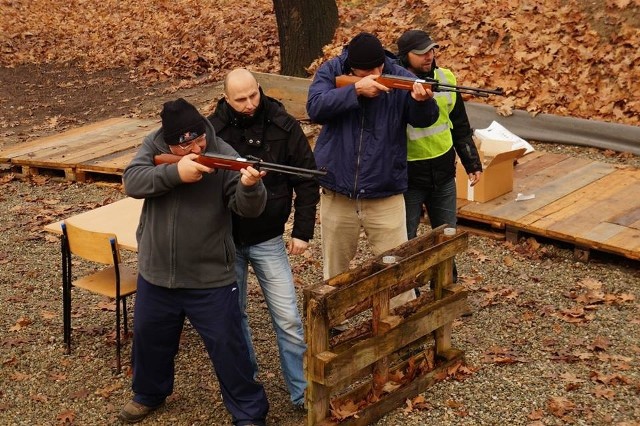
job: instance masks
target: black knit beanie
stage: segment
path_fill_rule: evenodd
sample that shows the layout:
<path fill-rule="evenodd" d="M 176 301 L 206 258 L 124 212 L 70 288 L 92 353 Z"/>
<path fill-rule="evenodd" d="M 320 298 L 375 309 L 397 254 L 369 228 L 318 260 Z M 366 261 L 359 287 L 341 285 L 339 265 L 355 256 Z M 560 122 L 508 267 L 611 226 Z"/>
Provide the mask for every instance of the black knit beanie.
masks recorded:
<path fill-rule="evenodd" d="M 175 145 L 180 143 L 180 137 L 188 133 L 194 133 L 199 136 L 205 133 L 205 125 L 204 118 L 193 105 L 182 98 L 164 103 L 163 108 L 160 114 L 162 121 L 162 127 L 164 140 L 169 145 Z M 192 137 L 181 142 L 194 138 Z"/>
<path fill-rule="evenodd" d="M 353 69 L 369 70 L 378 67 L 384 63 L 385 56 L 385 52 L 380 41 L 377 37 L 370 33 L 362 32 L 354 37 L 350 42 L 347 48 L 347 57 L 348 65 Z"/>

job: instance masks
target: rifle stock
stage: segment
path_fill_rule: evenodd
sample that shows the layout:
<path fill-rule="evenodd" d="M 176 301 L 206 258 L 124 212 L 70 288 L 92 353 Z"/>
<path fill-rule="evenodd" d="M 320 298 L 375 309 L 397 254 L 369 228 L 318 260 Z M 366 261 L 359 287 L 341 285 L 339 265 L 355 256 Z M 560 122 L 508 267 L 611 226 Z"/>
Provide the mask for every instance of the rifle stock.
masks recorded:
<path fill-rule="evenodd" d="M 262 170 L 295 175 L 307 178 L 311 178 L 319 176 L 324 176 L 327 172 L 323 170 L 315 170 L 295 167 L 274 163 L 265 162 L 258 158 L 249 156 L 245 158 L 217 154 L 206 153 L 198 155 L 195 161 L 210 168 L 239 171 L 243 168 L 251 166 L 257 170 Z M 154 165 L 177 163 L 183 156 L 165 153 L 154 156 Z"/>
<path fill-rule="evenodd" d="M 412 90 L 414 82 L 422 84 L 425 89 L 429 89 L 435 92 L 453 92 L 481 97 L 487 97 L 490 95 L 505 95 L 503 88 L 490 89 L 486 89 L 463 86 L 443 84 L 433 79 L 422 79 L 385 74 L 383 74 L 375 79 L 375 81 L 389 88 L 407 90 Z M 347 75 L 341 75 L 336 77 L 336 87 L 340 88 L 355 83 L 363 77 Z"/>

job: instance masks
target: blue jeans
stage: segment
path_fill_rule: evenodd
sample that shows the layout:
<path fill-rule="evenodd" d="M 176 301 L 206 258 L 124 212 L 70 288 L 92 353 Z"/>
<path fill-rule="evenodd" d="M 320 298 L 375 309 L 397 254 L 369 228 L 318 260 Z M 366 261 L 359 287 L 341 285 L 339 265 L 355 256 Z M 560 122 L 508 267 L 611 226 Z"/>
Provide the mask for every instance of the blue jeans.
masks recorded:
<path fill-rule="evenodd" d="M 303 358 L 306 348 L 302 323 L 297 305 L 297 301 L 291 269 L 282 235 L 270 240 L 254 245 L 236 247 L 236 268 L 240 307 L 242 314 L 242 325 L 247 342 L 251 342 L 251 333 L 246 312 L 247 296 L 247 281 L 248 265 L 251 264 L 260 285 L 267 304 L 276 335 L 283 375 L 293 403 L 301 405 L 304 401 L 304 392 L 307 385 L 303 368 Z M 249 343 L 250 356 L 257 374 L 258 367 L 253 345 Z"/>
<path fill-rule="evenodd" d="M 409 188 L 404 194 L 406 213 L 407 234 L 409 239 L 415 238 L 422 214 L 422 205 L 426 205 L 427 213 L 432 229 L 445 224 L 451 227 L 455 228 L 457 223 L 456 192 L 456 184 L 455 179 L 451 179 L 450 181 L 438 187 L 424 188 Z M 454 261 L 453 276 L 454 283 L 457 281 L 457 269 Z"/>

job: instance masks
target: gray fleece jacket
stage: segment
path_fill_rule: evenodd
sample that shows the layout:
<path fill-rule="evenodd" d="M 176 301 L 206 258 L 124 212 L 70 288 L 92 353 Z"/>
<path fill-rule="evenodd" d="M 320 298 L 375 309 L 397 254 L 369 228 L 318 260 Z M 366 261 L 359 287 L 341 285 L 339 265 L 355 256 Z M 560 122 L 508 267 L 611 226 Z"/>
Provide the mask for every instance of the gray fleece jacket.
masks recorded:
<path fill-rule="evenodd" d="M 242 185 L 239 171 L 218 170 L 214 173 L 206 174 L 197 183 L 183 183 L 179 177 L 177 163 L 154 166 L 154 155 L 171 152 L 162 135 L 162 128 L 146 136 L 140 149 L 129 165 L 125 168 L 123 179 L 126 194 L 134 198 L 145 198 L 137 231 L 139 272 L 149 283 L 168 288 L 210 288 L 226 286 L 235 282 L 235 250 L 231 229 L 231 211 L 245 217 L 258 217 L 263 210 L 266 202 L 266 191 L 262 181 L 251 187 Z M 235 150 L 217 136 L 211 124 L 206 120 L 207 152 L 238 156 Z"/>

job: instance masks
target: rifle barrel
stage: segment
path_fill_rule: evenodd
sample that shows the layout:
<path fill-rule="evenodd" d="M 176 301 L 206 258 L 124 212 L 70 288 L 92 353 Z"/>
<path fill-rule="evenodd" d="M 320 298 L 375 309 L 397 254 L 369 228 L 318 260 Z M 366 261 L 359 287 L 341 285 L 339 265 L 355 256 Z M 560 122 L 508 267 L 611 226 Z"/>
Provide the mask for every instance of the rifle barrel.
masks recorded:
<path fill-rule="evenodd" d="M 323 170 L 316 170 L 308 169 L 285 165 L 265 162 L 261 160 L 256 157 L 251 156 L 247 156 L 246 159 L 253 162 L 252 166 L 257 166 L 257 168 L 262 170 L 269 171 L 298 175 L 309 178 L 316 176 L 323 176 L 327 174 L 327 172 Z"/>
<path fill-rule="evenodd" d="M 441 83 L 436 80 L 430 79 L 425 79 L 424 82 L 432 85 L 435 91 L 446 91 L 469 94 L 475 95 L 481 97 L 487 97 L 491 94 L 496 95 L 503 95 L 505 94 L 503 89 L 499 87 L 495 89 L 485 89 L 473 87 L 456 85 L 452 85 Z"/>

